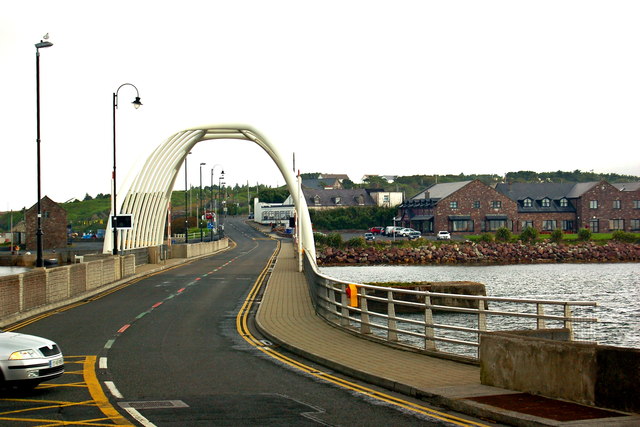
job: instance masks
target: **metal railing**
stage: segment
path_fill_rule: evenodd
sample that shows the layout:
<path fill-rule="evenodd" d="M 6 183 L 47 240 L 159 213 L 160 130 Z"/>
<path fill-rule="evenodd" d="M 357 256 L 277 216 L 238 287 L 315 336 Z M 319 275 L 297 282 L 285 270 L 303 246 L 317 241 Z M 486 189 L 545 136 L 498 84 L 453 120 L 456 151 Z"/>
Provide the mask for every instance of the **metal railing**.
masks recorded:
<path fill-rule="evenodd" d="M 315 264 L 305 255 L 304 269 L 312 300 L 317 313 L 331 323 L 354 332 L 376 339 L 430 353 L 477 360 L 480 336 L 483 332 L 535 330 L 541 331 L 564 328 L 569 331 L 569 340 L 594 341 L 594 327 L 597 320 L 593 315 L 596 302 L 543 300 L 440 293 L 353 283 L 333 278 L 319 272 Z"/>

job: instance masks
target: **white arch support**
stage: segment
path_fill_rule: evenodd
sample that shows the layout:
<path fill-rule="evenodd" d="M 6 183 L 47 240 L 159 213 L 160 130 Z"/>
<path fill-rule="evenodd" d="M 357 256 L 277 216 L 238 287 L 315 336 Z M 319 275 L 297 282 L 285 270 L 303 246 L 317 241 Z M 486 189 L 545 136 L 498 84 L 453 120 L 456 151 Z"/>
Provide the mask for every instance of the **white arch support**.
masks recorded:
<path fill-rule="evenodd" d="M 315 259 L 315 247 L 311 223 L 306 201 L 300 194 L 295 176 L 285 163 L 275 147 L 267 139 L 254 129 L 246 125 L 227 124 L 192 128 L 178 132 L 170 137 L 162 144 L 154 150 L 130 185 L 124 198 L 120 197 L 119 214 L 133 214 L 133 224 L 131 230 L 118 230 L 118 251 L 151 246 L 157 246 L 163 243 L 164 231 L 171 194 L 182 164 L 193 147 L 201 141 L 220 139 L 241 139 L 254 142 L 266 152 L 276 164 L 283 176 L 294 201 L 298 217 L 302 246 Z M 103 253 L 110 253 L 112 249 L 113 233 L 106 232 Z M 111 230 L 112 211 L 106 230 Z"/>

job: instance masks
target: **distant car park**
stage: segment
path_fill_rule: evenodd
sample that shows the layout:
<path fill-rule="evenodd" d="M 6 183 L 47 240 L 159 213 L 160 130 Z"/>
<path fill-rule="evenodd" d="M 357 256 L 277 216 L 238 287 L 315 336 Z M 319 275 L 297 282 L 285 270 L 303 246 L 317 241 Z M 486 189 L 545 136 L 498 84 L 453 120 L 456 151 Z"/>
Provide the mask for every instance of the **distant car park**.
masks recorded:
<path fill-rule="evenodd" d="M 384 227 L 376 226 L 374 227 L 372 227 L 367 231 L 373 234 L 382 234 L 384 230 Z"/>
<path fill-rule="evenodd" d="M 373 233 L 368 232 L 364 234 L 364 237 L 366 241 L 371 241 L 375 240 L 375 237 Z"/>

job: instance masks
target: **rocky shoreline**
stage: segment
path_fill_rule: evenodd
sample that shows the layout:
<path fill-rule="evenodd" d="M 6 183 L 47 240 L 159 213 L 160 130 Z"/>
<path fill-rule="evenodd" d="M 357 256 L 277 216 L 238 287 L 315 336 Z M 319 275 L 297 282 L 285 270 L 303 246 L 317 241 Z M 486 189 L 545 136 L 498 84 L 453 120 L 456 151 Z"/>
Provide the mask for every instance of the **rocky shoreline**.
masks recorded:
<path fill-rule="evenodd" d="M 345 265 L 408 265 L 412 264 L 423 265 L 443 265 L 492 265 L 550 263 L 581 263 L 640 262 L 640 244 L 611 241 L 603 245 L 592 242 L 569 244 L 545 242 L 532 244 L 487 242 L 479 243 L 467 242 L 439 244 L 428 244 L 418 247 L 406 247 L 369 245 L 365 247 L 349 247 L 341 249 L 330 247 L 321 248 L 317 254 L 317 263 L 322 266 Z"/>

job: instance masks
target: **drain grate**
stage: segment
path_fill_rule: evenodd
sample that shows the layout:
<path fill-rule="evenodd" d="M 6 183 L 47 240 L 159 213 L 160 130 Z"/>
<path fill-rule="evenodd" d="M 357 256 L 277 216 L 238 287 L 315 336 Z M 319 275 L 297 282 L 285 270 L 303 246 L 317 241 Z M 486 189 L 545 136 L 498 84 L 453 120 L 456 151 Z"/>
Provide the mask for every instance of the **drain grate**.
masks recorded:
<path fill-rule="evenodd" d="M 166 400 L 164 401 L 143 401 L 123 402 L 119 402 L 118 405 L 124 409 L 131 408 L 138 410 L 139 409 L 164 409 L 181 408 L 185 408 L 189 407 L 187 404 L 180 400 Z"/>

